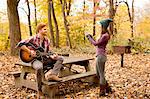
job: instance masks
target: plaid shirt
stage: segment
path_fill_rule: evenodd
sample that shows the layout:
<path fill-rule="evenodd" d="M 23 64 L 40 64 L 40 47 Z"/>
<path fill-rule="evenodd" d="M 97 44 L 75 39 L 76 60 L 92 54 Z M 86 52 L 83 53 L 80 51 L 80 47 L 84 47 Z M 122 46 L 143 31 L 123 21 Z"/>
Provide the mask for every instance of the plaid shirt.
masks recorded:
<path fill-rule="evenodd" d="M 40 38 L 38 34 L 36 34 L 36 35 L 31 37 L 31 38 L 24 40 L 20 41 L 17 46 L 17 48 L 23 46 L 21 45 L 26 45 L 30 43 L 34 45 L 36 47 L 43 47 L 44 51 L 44 52 L 48 52 L 50 49 L 49 50 L 50 43 L 49 39 L 45 37 L 42 44 L 41 40 L 40 42 Z M 31 50 L 34 50 L 34 48 L 30 46 L 26 46 Z"/>

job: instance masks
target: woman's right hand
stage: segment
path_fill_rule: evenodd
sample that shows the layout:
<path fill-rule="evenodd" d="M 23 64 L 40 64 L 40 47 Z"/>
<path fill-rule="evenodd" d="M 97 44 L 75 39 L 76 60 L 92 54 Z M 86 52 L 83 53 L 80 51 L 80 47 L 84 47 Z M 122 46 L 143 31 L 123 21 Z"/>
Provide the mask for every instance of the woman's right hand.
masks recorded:
<path fill-rule="evenodd" d="M 32 57 L 36 57 L 36 52 L 34 50 L 30 50 L 30 53 Z"/>

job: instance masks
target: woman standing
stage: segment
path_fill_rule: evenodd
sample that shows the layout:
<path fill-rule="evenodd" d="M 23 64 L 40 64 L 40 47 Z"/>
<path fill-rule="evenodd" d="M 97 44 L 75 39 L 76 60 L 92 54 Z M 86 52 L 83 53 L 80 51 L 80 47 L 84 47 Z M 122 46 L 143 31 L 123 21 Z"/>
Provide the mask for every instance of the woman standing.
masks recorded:
<path fill-rule="evenodd" d="M 111 21 L 112 22 L 113 22 L 112 19 L 104 19 L 106 20 L 99 21 L 98 24 L 100 24 L 101 28 L 101 35 L 97 41 L 95 41 L 91 35 L 87 33 L 85 33 L 85 35 L 91 43 L 95 46 L 96 46 L 96 72 L 98 79 L 99 77 L 100 83 L 100 91 L 99 95 L 101 96 L 105 96 L 106 93 L 112 92 L 111 88 L 108 84 L 105 78 L 105 71 L 104 73 L 105 67 L 105 63 L 107 59 L 106 54 L 106 49 L 105 49 L 108 42 L 110 38 L 110 33 L 109 35 L 108 29 L 107 29 Z"/>

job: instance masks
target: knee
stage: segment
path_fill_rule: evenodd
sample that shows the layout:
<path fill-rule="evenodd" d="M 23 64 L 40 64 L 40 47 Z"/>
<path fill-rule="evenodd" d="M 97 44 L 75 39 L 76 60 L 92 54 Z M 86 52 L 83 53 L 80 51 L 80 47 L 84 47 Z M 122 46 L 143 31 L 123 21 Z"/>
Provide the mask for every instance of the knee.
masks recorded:
<path fill-rule="evenodd" d="M 63 62 L 64 60 L 64 59 L 61 55 L 60 57 L 59 55 L 58 60 Z"/>
<path fill-rule="evenodd" d="M 41 61 L 37 60 L 35 60 L 32 64 L 32 65 L 35 70 L 39 70 L 43 69 L 43 63 Z"/>

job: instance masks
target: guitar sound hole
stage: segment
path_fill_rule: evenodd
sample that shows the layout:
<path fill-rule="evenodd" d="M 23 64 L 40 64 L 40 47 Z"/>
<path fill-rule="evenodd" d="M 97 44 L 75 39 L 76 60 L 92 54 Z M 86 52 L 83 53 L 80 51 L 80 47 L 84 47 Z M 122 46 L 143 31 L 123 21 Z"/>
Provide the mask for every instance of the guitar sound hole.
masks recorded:
<path fill-rule="evenodd" d="M 31 57 L 31 55 L 28 56 Z"/>

